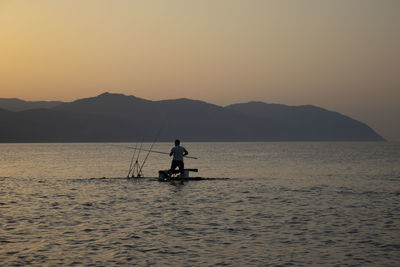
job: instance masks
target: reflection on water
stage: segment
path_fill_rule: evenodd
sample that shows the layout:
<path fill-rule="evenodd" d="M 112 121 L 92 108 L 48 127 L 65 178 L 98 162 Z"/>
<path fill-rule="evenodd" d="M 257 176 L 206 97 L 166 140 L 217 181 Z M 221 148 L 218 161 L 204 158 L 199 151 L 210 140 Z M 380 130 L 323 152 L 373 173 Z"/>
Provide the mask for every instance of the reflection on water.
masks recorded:
<path fill-rule="evenodd" d="M 391 143 L 189 143 L 184 145 L 193 156 L 198 156 L 200 160 L 186 161 L 187 167 L 198 167 L 202 177 L 228 177 L 233 179 L 225 180 L 193 181 L 182 184 L 161 183 L 151 179 L 135 180 L 125 179 L 131 158 L 131 151 L 119 148 L 128 144 L 0 144 L 0 206 L 0 265 L 99 265 L 182 265 L 193 266 L 216 265 L 325 265 L 396 266 L 400 259 L 400 145 Z M 157 170 L 168 168 L 170 158 L 155 154 L 150 156 L 144 168 L 145 175 L 156 176 Z M 156 150 L 168 151 L 171 144 L 157 144 Z"/>

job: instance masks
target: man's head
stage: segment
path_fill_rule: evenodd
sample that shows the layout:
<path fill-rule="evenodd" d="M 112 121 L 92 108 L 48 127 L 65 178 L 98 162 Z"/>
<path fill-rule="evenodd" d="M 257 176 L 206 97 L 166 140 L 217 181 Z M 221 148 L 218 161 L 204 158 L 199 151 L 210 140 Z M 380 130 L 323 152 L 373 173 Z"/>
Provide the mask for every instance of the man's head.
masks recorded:
<path fill-rule="evenodd" d="M 179 146 L 180 145 L 180 141 L 181 140 L 177 139 L 175 141 L 175 146 Z"/>

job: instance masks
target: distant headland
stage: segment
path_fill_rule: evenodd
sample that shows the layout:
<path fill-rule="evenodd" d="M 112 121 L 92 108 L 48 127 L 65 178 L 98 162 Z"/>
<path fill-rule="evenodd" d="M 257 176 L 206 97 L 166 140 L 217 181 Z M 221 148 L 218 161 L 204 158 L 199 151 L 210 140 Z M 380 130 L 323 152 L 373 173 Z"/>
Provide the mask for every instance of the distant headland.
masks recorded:
<path fill-rule="evenodd" d="M 15 99 L 0 98 L 0 142 L 119 142 L 154 141 L 157 135 L 157 141 L 170 141 L 177 138 L 187 141 L 228 141 L 232 142 L 241 141 L 386 141 L 382 137 L 367 125 L 350 117 L 312 105 L 298 106 L 290 106 L 278 104 L 269 104 L 262 102 L 252 102 L 229 105 L 224 107 L 196 100 L 182 98 L 172 100 L 152 101 L 136 97 L 119 94 L 104 93 L 99 96 L 81 99 L 71 102 L 51 102 L 47 101 L 31 102 Z"/>

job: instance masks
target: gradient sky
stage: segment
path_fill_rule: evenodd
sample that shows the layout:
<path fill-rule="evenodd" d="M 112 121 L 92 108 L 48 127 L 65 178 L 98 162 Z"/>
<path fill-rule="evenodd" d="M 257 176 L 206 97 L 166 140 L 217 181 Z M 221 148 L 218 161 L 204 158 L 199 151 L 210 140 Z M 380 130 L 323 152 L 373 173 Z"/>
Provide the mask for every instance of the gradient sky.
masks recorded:
<path fill-rule="evenodd" d="M 153 100 L 185 97 L 222 105 L 252 100 L 293 105 L 313 104 L 351 116 L 368 124 L 387 139 L 400 141 L 400 0 L 392 0 L 191 0 L 109 0 L 0 0 L 0 97 L 15 97 L 27 100 L 56 100 L 69 101 L 84 97 L 94 96 L 106 91 L 123 93 Z"/>

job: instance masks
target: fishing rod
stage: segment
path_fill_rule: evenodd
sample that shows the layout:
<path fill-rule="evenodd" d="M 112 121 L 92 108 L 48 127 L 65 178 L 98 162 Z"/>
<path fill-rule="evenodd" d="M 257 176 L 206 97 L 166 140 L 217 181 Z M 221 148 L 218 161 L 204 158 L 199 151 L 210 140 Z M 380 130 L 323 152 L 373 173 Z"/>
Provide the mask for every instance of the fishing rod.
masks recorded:
<path fill-rule="evenodd" d="M 134 153 L 133 153 L 130 165 L 127 178 L 130 178 L 130 175 L 132 178 L 137 177 L 141 177 L 142 175 L 140 168 L 139 162 L 140 152 L 142 151 L 143 139 L 140 145 L 139 149 L 137 149 L 138 145 L 138 143 L 136 143 Z M 135 163 L 134 162 L 136 154 L 137 150 L 138 151 Z M 136 171 L 136 175 L 135 173 Z"/>
<path fill-rule="evenodd" d="M 127 146 L 113 145 L 114 146 L 126 148 L 135 150 L 144 151 L 149 152 L 149 150 L 148 149 L 144 149 L 140 147 L 142 146 L 138 147 L 140 148 Z M 170 153 L 160 151 L 150 150 L 150 152 L 152 152 L 156 153 L 169 155 Z M 194 159 L 198 159 L 197 157 L 189 156 L 183 156 L 186 158 Z"/>
<path fill-rule="evenodd" d="M 157 134 L 154 141 L 151 146 L 149 150 L 147 150 L 148 152 L 139 170 L 139 173 L 142 173 L 142 168 L 143 168 L 146 161 L 149 155 L 152 150 L 152 149 L 158 138 L 161 132 L 162 128 L 161 127 Z"/>
<path fill-rule="evenodd" d="M 133 170 L 133 163 L 137 149 L 136 149 L 138 144 L 136 142 L 135 149 L 135 150 L 132 157 L 128 173 L 127 177 L 129 178 L 130 174 Z"/>
<path fill-rule="evenodd" d="M 169 155 L 170 153 L 159 151 L 151 150 L 143 149 L 139 149 L 141 150 L 155 153 L 164 154 Z M 198 159 L 197 157 L 188 156 L 184 156 L 185 158 Z M 126 146 L 126 148 L 132 149 L 135 150 L 139 150 L 138 148 L 135 148 Z"/>
<path fill-rule="evenodd" d="M 132 173 L 132 177 L 138 177 L 142 177 L 143 176 L 143 172 L 142 174 L 141 169 L 139 163 L 140 154 L 142 150 L 143 142 L 143 137 L 138 151 L 138 153 L 135 164 L 134 165 Z M 136 176 L 135 175 L 135 169 L 136 171 Z"/>

